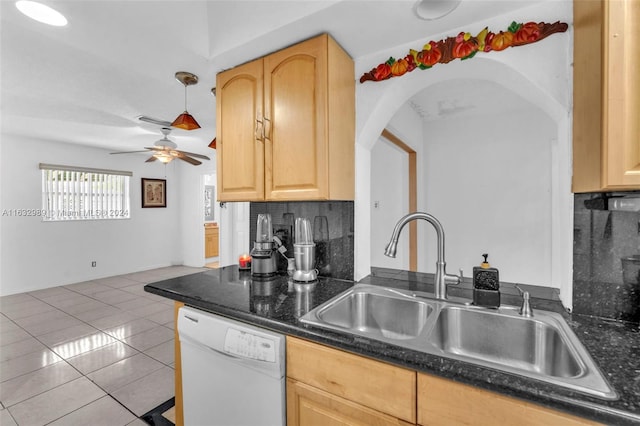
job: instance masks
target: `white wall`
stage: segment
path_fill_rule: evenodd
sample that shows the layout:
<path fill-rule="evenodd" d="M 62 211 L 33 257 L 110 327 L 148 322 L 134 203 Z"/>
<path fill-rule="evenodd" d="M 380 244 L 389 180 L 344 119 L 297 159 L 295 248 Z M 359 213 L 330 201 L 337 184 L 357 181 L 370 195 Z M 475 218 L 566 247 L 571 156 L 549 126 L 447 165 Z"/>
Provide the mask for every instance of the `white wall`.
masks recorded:
<path fill-rule="evenodd" d="M 469 277 L 471 268 L 482 263 L 481 253 L 489 253 L 489 262 L 500 270 L 500 280 L 544 286 L 551 285 L 552 148 L 557 132 L 555 123 L 538 109 L 531 109 L 509 114 L 501 114 L 498 126 L 491 115 L 464 119 L 464 126 L 454 119 L 424 123 L 427 128 L 424 148 L 426 178 L 420 190 L 425 195 L 430 212 L 442 222 L 446 237 L 446 259 L 449 270 L 456 273 L 461 267 Z M 427 250 L 427 272 L 435 272 L 436 255 L 433 250 Z M 435 233 L 429 228 L 428 240 L 435 245 Z"/>
<path fill-rule="evenodd" d="M 369 177 L 371 173 L 371 148 L 390 119 L 403 104 L 415 94 L 437 83 L 467 78 L 491 81 L 521 95 L 547 115 L 557 126 L 552 148 L 551 169 L 551 206 L 554 216 L 546 232 L 551 234 L 550 265 L 546 265 L 551 271 L 551 278 L 540 285 L 560 288 L 563 304 L 571 308 L 572 270 L 572 244 L 571 235 L 573 208 L 570 186 L 571 176 L 571 154 L 572 36 L 572 26 L 566 33 L 556 34 L 536 44 L 479 55 L 468 61 L 455 61 L 424 71 L 417 70 L 400 78 L 395 78 L 380 82 L 368 82 L 356 85 L 356 194 L 355 213 L 356 253 L 355 278 L 360 279 L 370 273 L 370 214 L 371 190 Z M 541 3 L 480 23 L 478 27 L 505 28 L 513 21 L 526 22 L 530 20 L 552 22 L 559 21 L 572 22 L 572 5 L 570 1 L 554 1 Z M 430 36 L 402 46 L 398 46 L 356 59 L 356 78 L 390 56 L 397 57 L 431 39 L 437 39 L 458 33 L 455 28 L 446 34 Z M 474 30 L 460 27 L 460 31 Z"/>
<path fill-rule="evenodd" d="M 216 151 L 208 154 L 211 160 L 203 160 L 201 165 L 195 166 L 182 162 L 178 163 L 180 175 L 180 221 L 176 224 L 180 230 L 183 264 L 187 266 L 198 267 L 203 267 L 205 263 L 204 244 L 204 186 L 205 176 L 215 173 Z M 216 210 L 216 221 L 219 221 L 219 215 Z"/>
<path fill-rule="evenodd" d="M 409 258 L 408 247 L 409 241 L 408 232 L 403 232 L 400 236 L 396 258 L 384 256 L 384 250 L 389 241 L 394 226 L 398 219 L 409 212 L 408 205 L 408 154 L 385 139 L 380 137 L 371 150 L 371 229 L 370 233 L 371 255 L 371 264 L 375 266 L 409 270 Z M 423 160 L 420 154 L 423 150 L 424 140 L 423 136 L 422 119 L 406 102 L 390 120 L 386 128 L 417 153 L 417 182 L 423 182 L 425 178 Z M 425 235 L 424 229 L 418 228 L 418 253 L 424 253 Z M 418 210 L 424 210 L 424 198 L 421 193 L 417 193 L 417 204 Z M 418 267 L 427 260 L 418 255 Z M 378 209 L 374 205 L 375 201 L 379 201 Z"/>
<path fill-rule="evenodd" d="M 173 162 L 166 166 L 159 163 L 145 163 L 142 155 L 125 155 L 111 156 L 108 151 L 73 145 L 3 136 L 1 145 L 0 196 L 2 209 L 41 209 L 41 173 L 38 167 L 39 162 L 46 163 L 132 171 L 131 186 L 131 219 L 112 221 L 43 222 L 39 217 L 24 217 L 0 216 L 0 232 L 2 243 L 0 262 L 0 295 L 5 295 L 175 264 L 182 264 L 183 258 L 179 224 L 181 220 L 180 193 L 183 188 L 178 165 Z M 141 208 L 140 177 L 167 179 L 167 208 Z M 97 261 L 97 268 L 90 267 L 93 260 Z"/>
<path fill-rule="evenodd" d="M 389 241 L 395 223 L 398 219 L 409 212 L 408 205 L 408 157 L 407 153 L 384 139 L 380 138 L 371 151 L 371 240 L 371 262 L 373 266 L 409 270 L 409 233 L 405 232 L 400 236 L 396 257 L 391 258 L 384 255 L 384 250 Z"/>
<path fill-rule="evenodd" d="M 419 142 L 412 144 L 420 159 L 418 192 L 420 201 L 417 211 L 427 211 L 439 218 L 445 230 L 447 248 L 446 259 L 449 270 L 456 273 L 462 268 L 469 277 L 472 267 L 480 263 L 482 253 L 489 252 L 491 264 L 500 268 L 501 280 L 545 286 L 551 284 L 552 159 L 557 129 L 554 122 L 537 107 L 523 103 L 504 105 L 515 112 L 506 115 L 501 110 L 499 126 L 488 113 L 470 117 L 434 120 L 424 123 L 406 102 L 387 125 L 407 132 L 415 128 L 413 138 Z M 382 255 L 393 226 L 401 216 L 407 213 L 407 154 L 380 138 L 371 150 L 371 266 L 408 269 L 408 231 L 401 234 L 396 259 Z M 435 272 L 436 254 L 436 237 L 432 226 L 419 220 L 418 272 Z"/>
<path fill-rule="evenodd" d="M 219 263 L 221 267 L 232 265 L 237 265 L 239 255 L 246 253 L 250 253 L 251 248 L 249 243 L 250 217 L 250 203 L 246 202 L 226 202 L 220 210 L 220 250 Z"/>

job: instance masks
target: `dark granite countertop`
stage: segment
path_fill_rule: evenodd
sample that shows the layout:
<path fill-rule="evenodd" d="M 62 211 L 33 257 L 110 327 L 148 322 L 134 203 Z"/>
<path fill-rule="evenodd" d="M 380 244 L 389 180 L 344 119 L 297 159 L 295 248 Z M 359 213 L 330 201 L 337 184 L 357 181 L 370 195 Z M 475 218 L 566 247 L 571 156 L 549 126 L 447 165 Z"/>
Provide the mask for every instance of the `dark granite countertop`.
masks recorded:
<path fill-rule="evenodd" d="M 640 425 L 640 331 L 636 325 L 580 315 L 570 315 L 564 312 L 553 289 L 529 286 L 532 308 L 549 310 L 563 313 L 567 321 L 620 397 L 617 401 L 607 401 L 525 377 L 502 372 L 473 364 L 411 350 L 349 334 L 333 332 L 301 323 L 298 318 L 320 304 L 353 286 L 354 282 L 321 277 L 315 285 L 297 285 L 282 276 L 267 280 L 254 280 L 249 272 L 239 271 L 235 265 L 149 284 L 144 287 L 146 291 L 207 311 L 290 335 L 300 337 L 407 368 L 447 378 L 536 403 L 608 424 Z M 377 271 L 359 282 L 364 283 L 431 292 L 433 287 L 431 275 L 389 270 Z M 516 289 L 509 285 L 502 285 L 502 304 L 518 305 L 520 299 Z M 450 288 L 450 295 L 471 299 L 470 284 L 465 280 L 462 286 Z"/>

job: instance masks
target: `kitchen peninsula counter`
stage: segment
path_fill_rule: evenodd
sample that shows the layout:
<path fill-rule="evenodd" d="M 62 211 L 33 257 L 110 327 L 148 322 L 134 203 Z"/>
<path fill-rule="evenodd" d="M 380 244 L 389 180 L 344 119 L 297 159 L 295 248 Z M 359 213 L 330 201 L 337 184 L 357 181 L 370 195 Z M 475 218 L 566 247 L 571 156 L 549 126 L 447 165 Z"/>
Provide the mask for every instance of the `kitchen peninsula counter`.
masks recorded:
<path fill-rule="evenodd" d="M 302 338 L 406 368 L 450 379 L 608 424 L 640 424 L 640 331 L 636 325 L 565 313 L 553 289 L 529 286 L 526 290 L 532 291 L 532 308 L 562 312 L 573 330 L 619 396 L 618 400 L 606 401 L 554 385 L 456 360 L 428 354 L 345 333 L 333 332 L 301 323 L 298 318 L 312 309 L 353 286 L 354 282 L 321 277 L 316 284 L 295 284 L 285 275 L 266 280 L 253 280 L 249 271 L 239 271 L 236 265 L 148 284 L 144 287 L 146 291 L 210 312 L 289 335 Z M 372 274 L 359 282 L 364 283 L 420 291 L 433 292 L 432 275 L 391 270 L 377 269 Z M 518 305 L 520 301 L 517 291 L 509 285 L 502 285 L 502 304 Z M 470 283 L 466 280 L 461 286 L 450 287 L 450 295 L 471 299 Z"/>

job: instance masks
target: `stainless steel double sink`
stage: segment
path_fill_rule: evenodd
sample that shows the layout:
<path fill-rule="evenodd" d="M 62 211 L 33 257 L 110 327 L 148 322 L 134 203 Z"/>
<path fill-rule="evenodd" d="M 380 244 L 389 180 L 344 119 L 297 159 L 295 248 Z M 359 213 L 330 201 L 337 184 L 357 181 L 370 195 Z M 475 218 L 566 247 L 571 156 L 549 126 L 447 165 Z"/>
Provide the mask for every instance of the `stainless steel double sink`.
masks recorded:
<path fill-rule="evenodd" d="M 299 319 L 304 323 L 335 331 L 353 334 L 426 353 L 463 361 L 547 382 L 604 399 L 617 399 L 617 395 L 604 378 L 589 354 L 560 314 L 536 309 L 532 318 L 519 315 L 517 307 L 503 306 L 498 309 L 489 309 L 450 301 L 432 299 L 424 295 L 409 291 L 363 284 L 358 284 L 309 312 Z"/>

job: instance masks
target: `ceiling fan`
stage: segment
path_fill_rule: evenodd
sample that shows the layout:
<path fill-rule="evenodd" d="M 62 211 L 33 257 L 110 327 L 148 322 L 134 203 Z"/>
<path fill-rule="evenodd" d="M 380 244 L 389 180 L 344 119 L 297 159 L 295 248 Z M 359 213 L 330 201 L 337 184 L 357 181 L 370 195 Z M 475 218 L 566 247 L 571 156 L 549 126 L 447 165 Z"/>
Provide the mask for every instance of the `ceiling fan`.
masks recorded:
<path fill-rule="evenodd" d="M 110 154 L 124 154 L 142 152 L 150 152 L 153 154 L 145 162 L 160 161 L 165 164 L 177 158 L 193 165 L 199 165 L 202 163 L 195 158 L 210 160 L 210 158 L 204 155 L 183 151 L 176 149 L 178 145 L 167 137 L 171 131 L 170 127 L 171 123 L 154 119 L 149 117 L 141 116 L 139 119 L 146 122 L 163 126 L 160 130 L 164 137 L 155 142 L 154 147 L 147 147 L 143 150 L 118 152 L 113 152 Z"/>

